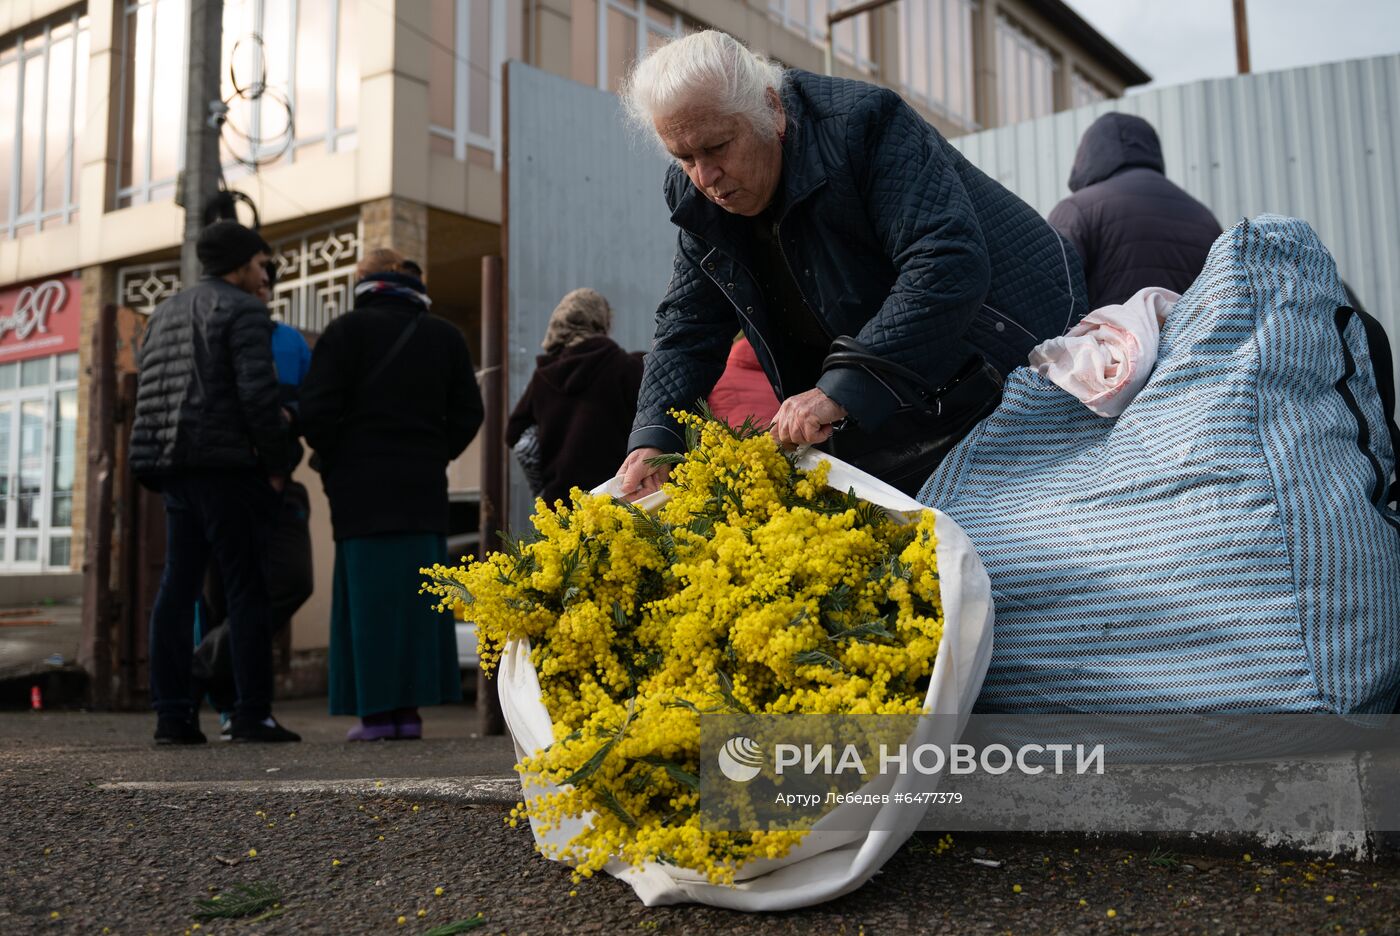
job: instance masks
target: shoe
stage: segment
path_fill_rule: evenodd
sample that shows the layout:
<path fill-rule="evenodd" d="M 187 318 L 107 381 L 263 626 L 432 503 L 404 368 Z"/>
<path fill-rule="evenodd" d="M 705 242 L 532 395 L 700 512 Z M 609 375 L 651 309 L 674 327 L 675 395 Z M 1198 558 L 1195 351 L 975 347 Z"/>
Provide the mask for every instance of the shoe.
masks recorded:
<path fill-rule="evenodd" d="M 175 716 L 159 716 L 154 738 L 157 745 L 189 745 L 206 743 L 207 738 L 199 729 L 197 720 L 182 718 Z"/>
<path fill-rule="evenodd" d="M 420 740 L 422 736 L 422 720 L 416 708 L 395 710 L 394 715 L 394 722 L 396 729 L 395 738 L 399 740 Z"/>
<path fill-rule="evenodd" d="M 275 719 L 269 717 L 260 721 L 256 720 L 242 719 L 235 717 L 232 721 L 230 735 L 232 742 L 263 743 L 301 742 L 301 737 L 277 723 Z"/>
<path fill-rule="evenodd" d="M 232 741 L 232 715 L 228 713 L 221 713 L 220 718 L 220 741 Z"/>
<path fill-rule="evenodd" d="M 350 729 L 346 735 L 346 742 L 366 742 L 393 739 L 396 735 L 396 725 L 390 720 L 381 722 L 377 719 L 372 721 L 362 718 L 358 724 Z"/>

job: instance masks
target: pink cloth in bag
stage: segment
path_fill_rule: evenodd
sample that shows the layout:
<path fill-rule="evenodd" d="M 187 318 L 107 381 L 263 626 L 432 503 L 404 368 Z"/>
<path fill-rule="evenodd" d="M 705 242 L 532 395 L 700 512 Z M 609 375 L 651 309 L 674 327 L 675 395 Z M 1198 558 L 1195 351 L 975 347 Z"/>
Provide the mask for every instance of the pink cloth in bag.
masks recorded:
<path fill-rule="evenodd" d="M 1045 341 L 1031 351 L 1028 362 L 1039 373 L 1079 399 L 1092 411 L 1104 417 L 1116 417 L 1123 412 L 1146 382 L 1155 366 L 1160 329 L 1180 295 L 1164 288 L 1146 286 L 1121 305 L 1108 305 L 1093 311 L 1061 337 Z"/>

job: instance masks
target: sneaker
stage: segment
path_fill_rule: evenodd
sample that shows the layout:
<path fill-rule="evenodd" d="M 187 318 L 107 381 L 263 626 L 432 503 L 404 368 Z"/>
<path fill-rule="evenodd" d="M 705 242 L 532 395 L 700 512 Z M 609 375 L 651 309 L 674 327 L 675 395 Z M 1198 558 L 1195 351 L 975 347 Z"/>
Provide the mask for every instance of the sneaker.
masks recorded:
<path fill-rule="evenodd" d="M 232 741 L 232 715 L 228 713 L 221 713 L 220 718 L 220 741 Z"/>
<path fill-rule="evenodd" d="M 272 743 L 299 742 L 302 738 L 297 734 L 283 727 L 273 718 L 269 717 L 260 721 L 235 718 L 231 722 L 230 737 L 233 742 Z"/>
<path fill-rule="evenodd" d="M 196 720 L 171 716 L 159 716 L 154 738 L 157 745 L 189 745 L 206 743 L 206 737 L 200 730 Z"/>

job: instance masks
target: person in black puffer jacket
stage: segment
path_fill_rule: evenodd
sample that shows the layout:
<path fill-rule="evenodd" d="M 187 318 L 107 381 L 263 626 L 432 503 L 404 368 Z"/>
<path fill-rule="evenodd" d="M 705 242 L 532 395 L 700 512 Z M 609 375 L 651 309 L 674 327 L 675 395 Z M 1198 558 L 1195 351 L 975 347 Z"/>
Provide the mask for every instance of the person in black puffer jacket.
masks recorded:
<path fill-rule="evenodd" d="M 332 320 L 317 342 L 300 393 L 300 423 L 316 457 L 329 503 L 336 548 L 331 621 L 330 714 L 360 716 L 346 740 L 418 739 L 423 728 L 417 708 L 461 699 L 454 622 L 420 598 L 421 568 L 445 562 L 448 525 L 447 465 L 465 449 L 483 422 L 484 409 L 466 339 L 454 324 L 428 313 L 431 301 L 421 280 L 403 271 L 404 258 L 392 249 L 369 250 L 358 266 L 354 309 Z"/>
<path fill-rule="evenodd" d="M 1102 115 L 1084 132 L 1067 185 L 1072 193 L 1051 211 L 1047 220 L 1073 244 L 1083 261 L 1090 309 L 1123 302 L 1143 288 L 1156 285 L 1183 294 L 1201 273 L 1210 247 L 1223 231 L 1210 210 L 1165 177 L 1165 166 L 1157 133 L 1147 121 L 1134 115 L 1113 112 Z"/>
<path fill-rule="evenodd" d="M 622 477 L 627 497 L 656 491 L 669 471 L 647 465 L 651 457 L 684 448 L 684 437 L 668 413 L 708 396 L 723 371 L 734 333 L 742 328 L 781 403 L 771 432 L 781 444 L 828 444 L 833 454 L 910 493 L 917 492 L 935 465 L 999 401 L 1001 376 L 1023 364 L 1035 344 L 1062 333 L 1088 311 L 1078 256 L 1032 208 L 976 168 L 889 88 L 786 69 L 755 55 L 725 33 L 705 30 L 671 42 L 644 57 L 629 78 L 623 98 L 635 123 L 656 137 L 673 158 L 664 191 L 679 236 L 671 280 L 660 306 Z M 948 390 L 937 406 L 927 401 L 936 387 Z"/>
<path fill-rule="evenodd" d="M 229 220 L 206 227 L 196 246 L 205 278 L 156 307 L 140 348 L 137 399 L 129 449 L 132 470 L 143 483 L 163 493 L 167 522 L 165 567 L 150 621 L 151 698 L 158 715 L 157 743 L 202 743 L 191 682 L 191 643 L 194 609 L 211 555 L 218 563 L 226 588 L 237 699 L 230 735 L 234 741 L 299 741 L 271 718 L 272 672 L 269 599 L 260 559 L 297 445 L 281 408 L 271 345 L 273 326 L 265 305 L 254 296 L 265 282 L 271 249 L 258 234 Z"/>

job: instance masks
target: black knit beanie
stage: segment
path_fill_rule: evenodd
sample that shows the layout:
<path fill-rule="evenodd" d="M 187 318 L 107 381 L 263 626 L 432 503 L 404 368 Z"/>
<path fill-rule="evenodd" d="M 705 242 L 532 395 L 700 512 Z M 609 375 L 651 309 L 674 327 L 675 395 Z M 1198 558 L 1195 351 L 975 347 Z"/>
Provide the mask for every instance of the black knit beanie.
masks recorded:
<path fill-rule="evenodd" d="M 271 255 L 272 249 L 258 233 L 232 220 L 221 220 L 206 227 L 201 233 L 197 242 L 197 257 L 206 276 L 221 276 L 241 267 L 260 251 Z"/>

